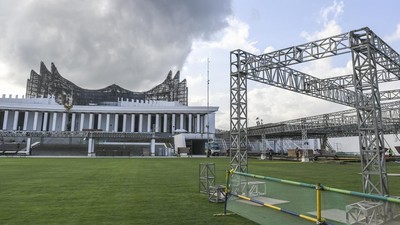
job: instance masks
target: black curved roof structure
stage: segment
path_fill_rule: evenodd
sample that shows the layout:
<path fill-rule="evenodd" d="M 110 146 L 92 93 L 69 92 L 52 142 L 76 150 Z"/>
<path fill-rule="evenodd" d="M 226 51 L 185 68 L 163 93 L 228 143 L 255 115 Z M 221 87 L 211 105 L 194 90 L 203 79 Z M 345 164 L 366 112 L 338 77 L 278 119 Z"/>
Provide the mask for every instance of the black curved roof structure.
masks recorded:
<path fill-rule="evenodd" d="M 26 94 L 27 98 L 44 97 L 54 96 L 58 104 L 65 104 L 69 102 L 74 105 L 118 105 L 118 99 L 129 99 L 145 101 L 149 100 L 170 101 L 176 101 L 183 105 L 188 105 L 188 91 L 186 79 L 180 81 L 180 74 L 179 70 L 173 77 L 171 70 L 164 81 L 148 91 L 142 92 L 136 92 L 125 89 L 115 84 L 96 90 L 85 89 L 78 86 L 61 76 L 53 62 L 51 64 L 51 68 L 50 72 L 42 61 L 40 67 L 40 75 L 32 69 L 29 80 L 27 78 L 27 83 Z"/>

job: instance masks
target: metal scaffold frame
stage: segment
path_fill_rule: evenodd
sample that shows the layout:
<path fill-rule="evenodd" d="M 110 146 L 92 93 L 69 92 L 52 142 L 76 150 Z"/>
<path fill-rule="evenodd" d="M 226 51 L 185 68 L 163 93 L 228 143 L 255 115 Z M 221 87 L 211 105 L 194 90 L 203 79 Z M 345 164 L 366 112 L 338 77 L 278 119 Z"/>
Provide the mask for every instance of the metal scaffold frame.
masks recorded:
<path fill-rule="evenodd" d="M 248 56 L 243 52 L 238 52 L 231 52 L 231 60 L 230 93 L 230 100 L 231 104 L 230 111 L 230 141 L 231 145 L 230 152 L 230 162 L 231 166 L 235 171 L 244 172 L 248 172 L 247 145 L 248 142 L 247 137 L 247 74 L 242 72 L 242 62 L 241 58 L 245 58 Z"/>
<path fill-rule="evenodd" d="M 96 90 L 91 90 L 80 87 L 63 77 L 52 62 L 50 71 L 42 61 L 40 67 L 40 74 L 32 70 L 30 76 L 27 82 L 26 97 L 46 97 L 54 96 L 58 104 L 64 105 L 68 103 L 72 108 L 72 105 L 89 105 L 93 104 L 100 105 L 116 105 L 120 99 L 127 99 L 139 101 L 176 101 L 183 105 L 188 105 L 188 91 L 186 79 L 180 81 L 180 73 L 179 71 L 173 76 L 170 70 L 165 80 L 161 83 L 149 90 L 144 92 L 134 92 L 123 88 L 115 84 Z"/>
<path fill-rule="evenodd" d="M 342 126 L 340 132 L 354 134 L 355 127 L 359 137 L 363 185 L 363 191 L 370 194 L 389 195 L 386 167 L 384 156 L 385 149 L 383 134 L 398 129 L 398 121 L 393 121 L 393 115 L 387 116 L 387 112 L 398 112 L 398 102 L 387 106 L 381 105 L 381 101 L 399 99 L 399 90 L 387 90 L 380 92 L 379 83 L 400 80 L 400 55 L 368 28 L 357 30 L 300 45 L 294 46 L 260 55 L 251 54 L 239 49 L 230 52 L 230 98 L 231 102 L 230 113 L 231 169 L 241 172 L 248 172 L 247 147 L 248 142 L 247 111 L 247 79 L 340 104 L 353 107 L 356 111 L 350 110 L 339 113 L 340 117 L 332 127 L 329 118 L 335 118 L 335 114 L 329 114 L 283 123 L 278 127 L 262 127 L 262 129 L 253 129 L 259 136 L 275 129 L 290 130 L 300 130 L 304 133 L 317 127 L 325 129 L 322 135 L 326 135 L 327 130 L 335 131 L 337 124 L 349 124 L 346 126 Z M 348 53 L 352 55 L 353 74 L 324 79 L 320 79 L 288 67 L 305 62 L 339 55 Z"/>
<path fill-rule="evenodd" d="M 350 32 L 350 41 L 352 52 L 353 74 L 353 81 L 356 93 L 356 106 L 359 135 L 359 143 L 361 156 L 363 188 L 364 193 L 377 193 L 383 195 L 389 194 L 388 184 L 384 154 L 384 142 L 381 107 L 377 74 L 377 60 L 375 56 L 377 55 L 377 49 L 371 44 L 374 40 L 374 35 L 368 28 Z M 364 93 L 369 93 L 369 98 L 364 98 Z"/>
<path fill-rule="evenodd" d="M 249 137 L 253 137 L 265 135 L 268 138 L 275 138 L 284 137 L 297 139 L 301 139 L 301 130 L 306 129 L 308 134 L 306 135 L 310 138 L 337 137 L 358 136 L 358 130 L 356 108 L 332 113 L 312 116 L 274 123 L 265 124 L 257 126 L 249 127 L 247 133 Z M 384 134 L 397 134 L 400 129 L 400 101 L 393 101 L 393 102 L 381 104 L 381 109 L 383 125 L 383 130 Z"/>
<path fill-rule="evenodd" d="M 215 171 L 215 164 L 213 163 L 200 163 L 199 166 L 199 192 L 209 194 L 210 192 L 210 187 L 215 185 L 216 174 Z"/>

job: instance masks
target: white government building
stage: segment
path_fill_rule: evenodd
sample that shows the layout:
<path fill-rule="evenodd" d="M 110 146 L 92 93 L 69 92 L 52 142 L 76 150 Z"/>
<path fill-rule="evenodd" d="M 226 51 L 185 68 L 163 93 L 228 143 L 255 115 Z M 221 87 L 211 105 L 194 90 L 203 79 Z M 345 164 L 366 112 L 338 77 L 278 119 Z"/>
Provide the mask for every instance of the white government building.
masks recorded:
<path fill-rule="evenodd" d="M 183 106 L 176 102 L 150 101 L 145 101 L 119 100 L 117 106 L 75 106 L 71 109 L 67 110 L 63 105 L 58 105 L 53 97 L 45 98 L 20 98 L 11 96 L 7 97 L 3 94 L 0 100 L 0 119 L 2 131 L 76 131 L 99 130 L 107 132 L 133 132 L 144 133 L 148 132 L 165 133 L 179 133 L 184 132 L 196 134 L 209 133 L 215 133 L 215 113 L 219 107 L 187 106 Z"/>
<path fill-rule="evenodd" d="M 91 137 L 86 146 L 88 156 L 96 155 L 96 139 L 108 138 L 108 144 L 119 145 L 140 145 L 131 140 L 140 137 L 142 147 L 149 147 L 149 155 L 154 156 L 162 153 L 156 152 L 157 137 L 171 138 L 175 154 L 179 147 L 191 147 L 195 154 L 204 154 L 203 146 L 206 141 L 213 138 L 215 133 L 215 113 L 219 107 L 195 106 L 187 106 L 187 94 L 186 81 L 179 83 L 184 85 L 184 92 L 183 98 L 176 98 L 171 101 L 164 100 L 166 91 L 165 84 L 162 91 L 158 91 L 163 84 L 168 83 L 176 85 L 179 80 L 179 72 L 173 79 L 170 73 L 167 77 L 166 81 L 147 92 L 143 92 L 145 97 L 139 92 L 132 92 L 137 99 L 132 99 L 117 96 L 119 92 L 127 91 L 115 85 L 100 90 L 109 95 L 116 94 L 116 101 L 108 99 L 103 102 L 87 102 L 79 105 L 76 95 L 80 96 L 86 89 L 79 89 L 60 76 L 53 64 L 51 73 L 42 64 L 41 75 L 36 74 L 33 70 L 27 86 L 27 97 L 12 96 L 3 94 L 0 100 L 0 151 L 7 151 L 12 141 L 18 147 L 19 152 L 27 155 L 31 154 L 32 145 L 45 144 L 42 137 L 60 140 L 56 138 L 79 137 Z M 60 95 L 60 85 L 55 87 L 51 84 L 57 84 L 57 80 L 61 80 L 64 85 Z M 42 90 L 47 90 L 46 94 L 40 93 L 39 87 L 32 92 L 32 86 L 42 86 Z M 90 92 L 97 97 L 98 90 Z M 31 82 L 35 76 L 39 82 Z M 50 73 L 45 80 L 46 72 Z M 71 93 L 67 93 L 68 89 L 72 89 Z M 158 92 L 152 95 L 148 92 Z M 19 141 L 14 138 L 19 136 Z M 166 150 L 161 154 L 166 155 Z M 53 144 L 58 142 L 52 140 Z M 179 95 L 175 91 L 175 96 Z M 52 89 L 57 91 L 48 91 Z"/>

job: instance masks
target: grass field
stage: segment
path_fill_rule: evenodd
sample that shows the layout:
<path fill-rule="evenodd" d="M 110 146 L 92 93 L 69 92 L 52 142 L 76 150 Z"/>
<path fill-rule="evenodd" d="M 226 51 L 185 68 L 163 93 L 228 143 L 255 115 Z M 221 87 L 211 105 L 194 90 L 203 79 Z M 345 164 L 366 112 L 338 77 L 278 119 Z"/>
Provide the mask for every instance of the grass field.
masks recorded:
<path fill-rule="evenodd" d="M 224 184 L 224 174 L 229 165 L 229 159 L 222 158 L 74 158 L 0 158 L 0 224 L 5 225 L 35 224 L 39 225 L 56 224 L 197 224 L 255 224 L 237 215 L 221 217 L 212 216 L 223 211 L 223 204 L 209 203 L 206 196 L 198 192 L 198 171 L 199 163 L 212 162 L 216 164 L 217 176 L 217 184 Z M 320 183 L 328 186 L 357 191 L 361 191 L 360 163 L 339 164 L 333 163 L 301 163 L 274 161 L 262 161 L 250 158 L 248 170 L 252 173 L 315 184 Z M 390 191 L 392 195 L 400 195 L 400 177 L 390 177 Z M 388 173 L 400 173 L 400 163 L 388 163 Z"/>

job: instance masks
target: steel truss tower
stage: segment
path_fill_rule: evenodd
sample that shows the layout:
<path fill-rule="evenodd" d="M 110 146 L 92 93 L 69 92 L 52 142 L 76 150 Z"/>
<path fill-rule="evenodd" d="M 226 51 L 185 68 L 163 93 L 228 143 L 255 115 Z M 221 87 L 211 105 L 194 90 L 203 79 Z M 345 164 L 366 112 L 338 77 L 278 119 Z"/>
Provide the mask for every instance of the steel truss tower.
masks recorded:
<path fill-rule="evenodd" d="M 365 29 L 350 32 L 350 43 L 352 51 L 353 75 L 353 83 L 355 87 L 356 97 L 356 108 L 358 121 L 360 151 L 361 155 L 363 190 L 366 193 L 377 193 L 383 195 L 389 194 L 388 184 L 384 154 L 384 143 L 381 107 L 377 74 L 377 54 L 379 50 L 374 46 L 375 36 L 369 29 Z M 365 98 L 363 93 L 369 93 L 369 97 Z"/>
<path fill-rule="evenodd" d="M 247 74 L 241 71 L 244 71 L 243 64 L 243 58 L 247 58 L 248 56 L 245 52 L 239 51 L 235 52 L 235 51 L 231 53 L 230 84 L 230 100 L 231 104 L 230 111 L 230 141 L 231 145 L 230 152 L 230 162 L 231 166 L 235 171 L 244 172 L 248 172 L 247 145 L 248 142 L 247 137 Z"/>
<path fill-rule="evenodd" d="M 231 167 L 237 171 L 248 172 L 247 149 L 247 79 L 333 102 L 355 108 L 357 117 L 357 124 L 360 147 L 363 187 L 365 193 L 384 195 L 389 195 L 386 167 L 384 156 L 385 149 L 383 135 L 383 124 L 381 106 L 381 101 L 398 98 L 399 90 L 379 91 L 379 83 L 400 80 L 400 55 L 368 28 L 357 30 L 304 44 L 290 47 L 260 55 L 255 55 L 238 49 L 230 52 L 230 98 L 231 102 L 230 115 Z M 339 55 L 348 53 L 352 55 L 353 74 L 325 79 L 320 79 L 293 69 L 288 66 Z"/>

